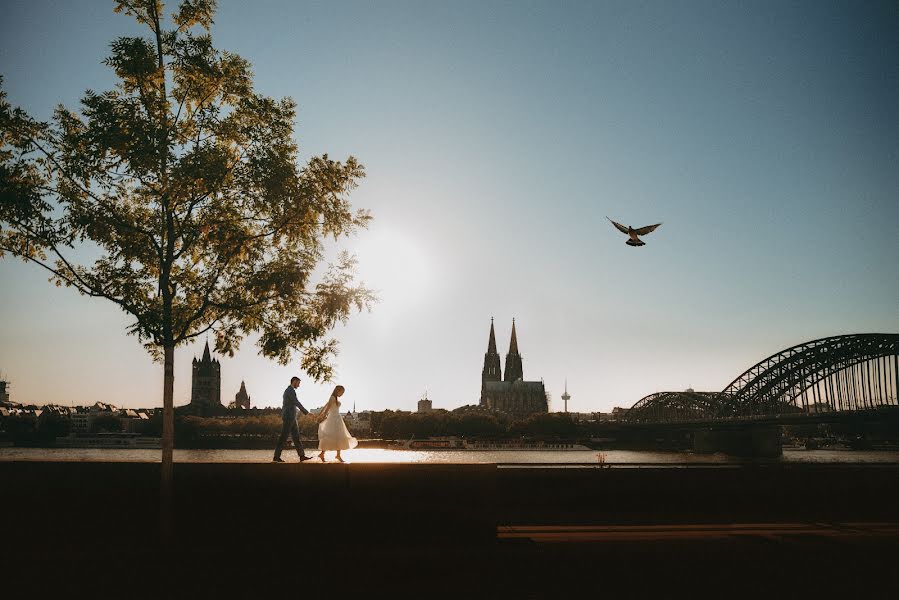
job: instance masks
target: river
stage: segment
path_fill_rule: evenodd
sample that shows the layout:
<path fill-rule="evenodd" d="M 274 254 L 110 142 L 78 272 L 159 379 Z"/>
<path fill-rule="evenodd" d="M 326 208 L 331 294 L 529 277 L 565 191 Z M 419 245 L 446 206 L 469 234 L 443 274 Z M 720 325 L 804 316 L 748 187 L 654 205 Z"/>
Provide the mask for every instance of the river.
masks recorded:
<path fill-rule="evenodd" d="M 696 454 L 689 452 L 636 451 L 616 450 L 601 451 L 591 450 L 504 450 L 499 451 L 459 450 L 415 450 L 359 448 L 342 453 L 347 463 L 460 463 L 513 465 L 580 466 L 600 465 L 600 454 L 606 465 L 622 467 L 636 467 L 641 465 L 694 466 L 709 465 L 734 466 L 761 462 L 719 454 Z M 0 447 L 0 461 L 149 462 L 161 462 L 161 451 L 157 449 L 42 448 Z M 785 449 L 781 458 L 762 462 L 791 463 L 899 463 L 899 451 L 819 450 L 804 450 Z M 174 460 L 181 463 L 262 463 L 271 461 L 272 451 L 261 449 L 175 449 Z M 285 450 L 283 457 L 287 462 L 297 462 L 295 452 Z M 328 463 L 334 463 L 334 453 L 329 451 L 326 455 Z M 322 464 L 316 458 L 310 465 Z"/>

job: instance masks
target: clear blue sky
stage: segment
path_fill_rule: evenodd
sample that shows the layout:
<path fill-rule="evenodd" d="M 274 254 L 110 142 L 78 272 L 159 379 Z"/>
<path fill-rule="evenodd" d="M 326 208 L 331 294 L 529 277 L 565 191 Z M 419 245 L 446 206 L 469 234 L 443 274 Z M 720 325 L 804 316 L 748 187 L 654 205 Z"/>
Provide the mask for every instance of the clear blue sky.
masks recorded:
<path fill-rule="evenodd" d="M 274 97 L 291 96 L 299 103 L 297 134 L 304 155 L 358 156 L 370 174 L 352 200 L 375 215 L 371 229 L 340 245 L 360 254 L 360 277 L 382 292 L 382 303 L 340 329 L 339 381 L 348 387 L 345 400 L 361 409 L 412 408 L 425 388 L 437 408 L 477 403 L 490 319 L 495 316 L 500 353 L 504 355 L 515 316 L 526 379 L 544 379 L 556 409 L 567 376 L 573 411 L 629 406 L 647 393 L 671 389 L 719 390 L 759 359 L 796 343 L 839 333 L 899 331 L 899 6 L 894 2 L 298 2 L 222 0 L 213 31 L 215 43 L 252 61 L 258 90 Z M 111 305 L 51 286 L 36 268 L 6 259 L 0 262 L 0 371 L 13 382 L 14 401 L 84 403 L 100 400 L 128 406 L 160 406 L 162 373 L 134 339 L 124 335 L 127 318 Z M 109 89 L 113 74 L 101 64 L 112 38 L 138 30 L 129 18 L 112 12 L 113 2 L 7 2 L 0 30 L 0 68 L 10 100 L 43 119 L 59 101 L 74 109 L 85 88 Z M 259 358 L 249 342 L 234 358 L 223 360 L 223 401 L 230 401 L 244 378 L 255 405 L 276 405 L 293 369 Z M 664 221 L 641 248 L 630 248 L 605 216 L 635 226 Z M 203 343 L 176 354 L 176 405 L 189 400 L 191 360 Z M 308 407 L 324 403 L 328 386 L 307 385 L 300 394 Z"/>

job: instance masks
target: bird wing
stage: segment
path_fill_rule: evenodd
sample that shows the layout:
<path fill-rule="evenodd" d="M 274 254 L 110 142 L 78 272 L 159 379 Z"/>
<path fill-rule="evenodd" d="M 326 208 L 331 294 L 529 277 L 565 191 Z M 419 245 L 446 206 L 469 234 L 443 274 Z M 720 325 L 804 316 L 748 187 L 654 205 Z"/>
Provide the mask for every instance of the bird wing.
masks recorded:
<path fill-rule="evenodd" d="M 614 221 L 607 217 L 608 220 L 620 231 L 625 234 L 629 234 L 629 232 L 628 228 Z"/>
<path fill-rule="evenodd" d="M 645 235 L 653 231 L 663 223 L 659 223 L 653 225 L 645 226 L 635 230 L 635 232 L 638 236 Z"/>

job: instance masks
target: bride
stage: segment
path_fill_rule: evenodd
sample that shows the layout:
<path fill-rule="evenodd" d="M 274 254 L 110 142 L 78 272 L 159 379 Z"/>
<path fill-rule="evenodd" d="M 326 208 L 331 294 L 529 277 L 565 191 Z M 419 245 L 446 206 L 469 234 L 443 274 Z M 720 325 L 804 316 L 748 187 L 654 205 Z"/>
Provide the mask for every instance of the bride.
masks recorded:
<path fill-rule="evenodd" d="M 350 435 L 339 413 L 340 402 L 338 398 L 344 394 L 345 388 L 338 384 L 320 414 L 320 421 L 318 432 L 320 453 L 319 457 L 324 463 L 326 450 L 336 450 L 336 461 L 345 462 L 341 457 L 340 451 L 357 447 L 358 441 Z"/>

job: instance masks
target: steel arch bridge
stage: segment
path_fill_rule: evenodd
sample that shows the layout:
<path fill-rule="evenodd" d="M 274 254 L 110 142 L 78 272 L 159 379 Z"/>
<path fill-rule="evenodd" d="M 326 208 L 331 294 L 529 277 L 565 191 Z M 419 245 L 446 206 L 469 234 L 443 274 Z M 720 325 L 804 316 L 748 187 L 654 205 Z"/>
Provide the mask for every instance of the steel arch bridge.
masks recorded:
<path fill-rule="evenodd" d="M 899 372 L 899 334 L 853 334 L 824 338 L 797 345 L 772 355 L 749 368 L 720 392 L 659 392 L 645 397 L 632 406 L 625 415 L 624 421 L 635 423 L 651 423 L 762 417 L 869 410 L 885 406 L 898 406 Z"/>
<path fill-rule="evenodd" d="M 701 392 L 687 391 L 685 392 L 658 392 L 644 397 L 630 408 L 625 416 L 625 420 L 633 422 L 672 422 L 705 420 L 717 418 L 719 413 L 718 392 Z"/>

